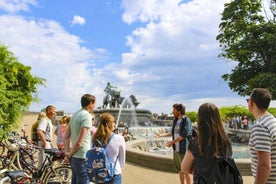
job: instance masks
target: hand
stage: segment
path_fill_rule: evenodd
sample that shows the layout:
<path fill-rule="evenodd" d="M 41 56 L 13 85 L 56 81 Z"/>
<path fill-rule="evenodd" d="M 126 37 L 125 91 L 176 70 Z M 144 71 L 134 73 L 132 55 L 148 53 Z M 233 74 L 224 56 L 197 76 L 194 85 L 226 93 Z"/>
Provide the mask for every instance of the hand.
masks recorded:
<path fill-rule="evenodd" d="M 65 157 L 63 161 L 64 164 L 69 164 L 70 163 L 70 159 L 67 157 Z"/>
<path fill-rule="evenodd" d="M 167 142 L 166 146 L 169 147 L 170 147 L 174 144 L 173 141 L 168 141 L 170 142 Z"/>
<path fill-rule="evenodd" d="M 71 158 L 70 152 L 66 152 L 65 154 L 64 152 L 65 158 L 67 158 L 69 161 Z"/>
<path fill-rule="evenodd" d="M 158 138 L 162 136 L 161 135 L 160 133 L 156 133 L 155 132 L 154 137 Z"/>
<path fill-rule="evenodd" d="M 42 146 L 44 150 L 45 148 L 46 150 L 47 144 L 45 141 Z"/>

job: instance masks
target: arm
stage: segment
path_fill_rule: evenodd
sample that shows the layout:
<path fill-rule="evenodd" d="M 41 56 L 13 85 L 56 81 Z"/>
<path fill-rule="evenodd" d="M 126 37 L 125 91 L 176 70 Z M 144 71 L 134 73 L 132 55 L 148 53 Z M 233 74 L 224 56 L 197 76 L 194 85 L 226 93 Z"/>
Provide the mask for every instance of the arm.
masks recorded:
<path fill-rule="evenodd" d="M 46 144 L 45 132 L 43 131 L 46 131 L 48 124 L 47 120 L 44 118 L 43 118 L 39 121 L 37 129 L 37 134 L 39 138 L 42 143 L 43 150 L 44 148 L 45 150 L 47 143 Z"/>
<path fill-rule="evenodd" d="M 59 135 L 57 134 L 58 128 L 58 127 L 57 127 L 54 132 L 55 135 Z"/>
<path fill-rule="evenodd" d="M 119 148 L 119 160 L 122 171 L 123 170 L 125 165 L 126 155 L 126 144 L 124 139 L 121 140 L 122 143 Z"/>
<path fill-rule="evenodd" d="M 173 135 L 170 133 L 165 133 L 159 134 L 161 133 L 157 133 L 153 136 L 158 138 L 159 137 L 171 137 Z"/>
<path fill-rule="evenodd" d="M 188 150 L 185 155 L 183 160 L 182 161 L 181 168 L 181 172 L 185 174 L 192 174 L 193 172 L 193 162 L 195 158 L 194 157 L 190 150 Z"/>
<path fill-rule="evenodd" d="M 88 130 L 88 127 L 82 127 L 78 138 L 76 142 L 72 147 L 72 148 L 68 154 L 68 151 L 65 155 L 70 159 L 75 153 L 76 152 L 77 152 L 79 148 L 80 148 L 84 138 Z"/>
<path fill-rule="evenodd" d="M 39 129 L 37 129 L 37 133 L 39 137 L 43 144 L 44 145 L 42 145 L 45 150 L 47 144 L 46 141 L 44 133 L 45 132 Z"/>
<path fill-rule="evenodd" d="M 257 157 L 258 161 L 256 171 L 255 184 L 265 184 L 267 181 L 269 177 L 271 170 L 271 163 L 270 152 L 258 151 L 257 152 Z"/>
<path fill-rule="evenodd" d="M 169 147 L 170 147 L 174 144 L 183 140 L 184 138 L 181 136 L 176 137 L 174 140 L 168 142 L 167 145 Z"/>

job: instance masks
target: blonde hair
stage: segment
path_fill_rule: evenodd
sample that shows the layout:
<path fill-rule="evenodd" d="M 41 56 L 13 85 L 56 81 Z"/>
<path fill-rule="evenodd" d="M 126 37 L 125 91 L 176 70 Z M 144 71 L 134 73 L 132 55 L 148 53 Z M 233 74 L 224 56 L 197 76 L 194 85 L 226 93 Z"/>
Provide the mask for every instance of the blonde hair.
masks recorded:
<path fill-rule="evenodd" d="M 60 121 L 60 124 L 69 124 L 71 117 L 69 116 L 63 116 Z"/>
<path fill-rule="evenodd" d="M 98 124 L 99 123 L 96 133 L 94 134 L 92 142 L 93 142 L 94 144 L 97 139 L 101 141 L 103 144 L 107 145 L 109 137 L 110 137 L 113 131 L 113 127 L 112 125 L 114 122 L 114 116 L 109 113 L 104 113 L 100 115 Z"/>

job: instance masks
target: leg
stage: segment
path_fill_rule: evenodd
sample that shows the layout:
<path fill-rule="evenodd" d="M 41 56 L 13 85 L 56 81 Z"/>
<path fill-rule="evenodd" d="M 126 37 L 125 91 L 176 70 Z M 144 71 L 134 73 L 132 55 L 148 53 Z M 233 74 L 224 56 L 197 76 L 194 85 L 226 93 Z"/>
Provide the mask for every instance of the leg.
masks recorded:
<path fill-rule="evenodd" d="M 179 172 L 180 183 L 183 184 L 185 184 L 184 179 L 185 181 L 185 177 L 183 173 Z"/>
<path fill-rule="evenodd" d="M 72 168 L 73 176 L 72 180 L 72 184 L 89 184 L 89 180 L 88 178 L 87 171 L 84 161 L 85 163 L 85 159 L 78 158 L 72 157 L 70 163 Z"/>
<path fill-rule="evenodd" d="M 122 184 L 122 175 L 120 174 L 115 176 L 114 176 L 112 180 L 109 184 Z"/>
<path fill-rule="evenodd" d="M 38 146 L 41 148 L 38 154 L 38 166 L 40 169 L 43 163 L 46 158 L 46 154 L 44 153 L 43 144 L 41 141 L 38 141 Z M 46 149 L 48 149 L 52 148 L 52 146 L 50 142 L 46 142 Z"/>
<path fill-rule="evenodd" d="M 187 184 L 192 184 L 192 180 L 190 175 L 189 174 L 185 174 L 185 180 Z"/>
<path fill-rule="evenodd" d="M 184 183 L 185 176 L 181 173 L 180 174 L 181 168 L 181 164 L 184 157 L 184 154 L 180 154 L 179 152 L 175 151 L 173 153 L 173 158 L 176 169 L 179 174 L 180 182 L 181 184 L 185 184 Z"/>

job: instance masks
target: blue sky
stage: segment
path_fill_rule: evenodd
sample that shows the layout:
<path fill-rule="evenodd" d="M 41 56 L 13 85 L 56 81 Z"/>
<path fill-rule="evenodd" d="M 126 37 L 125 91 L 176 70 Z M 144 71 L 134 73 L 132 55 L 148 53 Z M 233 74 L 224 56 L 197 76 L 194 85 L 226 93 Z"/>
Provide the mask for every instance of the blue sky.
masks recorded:
<path fill-rule="evenodd" d="M 80 97 L 87 92 L 97 96 L 97 107 L 102 105 L 102 100 L 105 94 L 103 90 L 108 82 L 120 89 L 123 96 L 135 95 L 140 103 L 139 108 L 145 108 L 157 113 L 171 113 L 173 103 L 183 103 L 188 111 L 196 111 L 201 104 L 207 102 L 215 103 L 218 107 L 224 106 L 241 105 L 246 106 L 245 97 L 241 97 L 231 91 L 225 82 L 221 79 L 221 75 L 229 73 L 236 63 L 228 63 L 222 59 L 217 57 L 220 51 L 218 43 L 215 38 L 218 33 L 218 26 L 220 22 L 220 14 L 226 0 L 193 0 L 189 1 L 173 0 L 114 0 L 110 1 L 102 0 L 95 1 L 91 0 L 0 0 L 0 42 L 6 45 L 18 58 L 21 63 L 32 66 L 32 74 L 45 78 L 47 82 L 46 87 L 39 87 L 39 94 L 40 102 L 31 104 L 30 110 L 38 111 L 49 104 L 55 105 L 58 110 L 65 110 L 65 112 L 73 112 L 80 108 Z"/>

